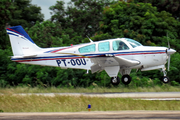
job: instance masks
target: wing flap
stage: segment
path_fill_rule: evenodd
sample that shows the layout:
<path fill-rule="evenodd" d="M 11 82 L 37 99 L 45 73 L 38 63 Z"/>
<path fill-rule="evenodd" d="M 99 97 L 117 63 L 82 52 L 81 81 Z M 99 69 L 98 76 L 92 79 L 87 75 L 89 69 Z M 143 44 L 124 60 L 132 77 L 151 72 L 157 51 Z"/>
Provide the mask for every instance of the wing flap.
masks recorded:
<path fill-rule="evenodd" d="M 91 66 L 91 72 L 94 73 L 101 70 L 102 68 L 97 64 L 95 64 Z"/>

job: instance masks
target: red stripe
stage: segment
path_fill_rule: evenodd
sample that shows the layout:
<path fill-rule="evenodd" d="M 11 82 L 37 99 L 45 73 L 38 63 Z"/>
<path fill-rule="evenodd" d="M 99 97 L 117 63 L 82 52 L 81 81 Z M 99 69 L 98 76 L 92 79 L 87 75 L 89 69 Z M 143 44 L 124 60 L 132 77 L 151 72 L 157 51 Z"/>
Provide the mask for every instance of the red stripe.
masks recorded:
<path fill-rule="evenodd" d="M 23 36 L 25 36 L 23 34 L 19 33 L 19 32 L 9 28 L 6 28 L 9 30 L 19 34 Z"/>
<path fill-rule="evenodd" d="M 51 52 L 51 53 L 55 53 L 59 51 L 66 50 L 64 49 L 69 49 L 75 47 L 77 47 L 77 44 L 76 46 L 72 46 L 65 48 L 59 49 Z"/>
<path fill-rule="evenodd" d="M 130 55 L 137 55 L 150 54 L 162 54 L 166 52 L 154 52 L 156 53 L 152 52 L 148 52 L 150 53 L 137 53 L 125 54 L 118 54 L 114 55 L 117 56 Z"/>

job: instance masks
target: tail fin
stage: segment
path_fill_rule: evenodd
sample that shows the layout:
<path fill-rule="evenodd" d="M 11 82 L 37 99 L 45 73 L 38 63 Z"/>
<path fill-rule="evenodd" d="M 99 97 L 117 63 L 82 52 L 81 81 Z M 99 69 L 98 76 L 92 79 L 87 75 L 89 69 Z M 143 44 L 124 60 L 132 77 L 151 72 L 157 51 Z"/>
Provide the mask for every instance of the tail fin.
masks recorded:
<path fill-rule="evenodd" d="M 6 29 L 7 31 L 8 36 L 9 34 L 10 41 L 12 48 L 14 56 L 15 57 L 16 55 L 16 57 L 20 56 L 18 57 L 23 57 L 36 56 L 37 53 L 41 48 L 38 47 L 25 31 L 22 27 L 23 26 L 16 26 L 12 27 Z"/>

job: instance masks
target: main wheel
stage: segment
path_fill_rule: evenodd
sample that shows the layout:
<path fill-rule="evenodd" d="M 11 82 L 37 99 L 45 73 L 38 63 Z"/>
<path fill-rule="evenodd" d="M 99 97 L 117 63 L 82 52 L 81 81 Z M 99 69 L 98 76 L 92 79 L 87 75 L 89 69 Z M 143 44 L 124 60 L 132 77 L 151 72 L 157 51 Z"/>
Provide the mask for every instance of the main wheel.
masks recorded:
<path fill-rule="evenodd" d="M 120 81 L 119 77 L 112 77 L 111 80 L 112 85 L 117 85 L 121 82 Z"/>
<path fill-rule="evenodd" d="M 122 83 L 126 85 L 128 85 L 131 81 L 131 77 L 128 75 L 123 75 L 121 79 Z"/>
<path fill-rule="evenodd" d="M 166 76 L 164 76 L 162 80 L 163 83 L 169 83 L 170 81 L 170 79 Z"/>

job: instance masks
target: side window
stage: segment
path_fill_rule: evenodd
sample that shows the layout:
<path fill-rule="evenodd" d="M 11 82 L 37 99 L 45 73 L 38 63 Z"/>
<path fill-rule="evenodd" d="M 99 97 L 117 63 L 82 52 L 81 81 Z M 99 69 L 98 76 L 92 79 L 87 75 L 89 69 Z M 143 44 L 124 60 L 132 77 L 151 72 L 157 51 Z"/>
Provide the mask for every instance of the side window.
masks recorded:
<path fill-rule="evenodd" d="M 82 53 L 95 52 L 95 44 L 91 44 L 93 45 L 89 45 L 84 47 L 79 48 L 79 52 Z"/>
<path fill-rule="evenodd" d="M 123 50 L 128 50 L 129 48 L 125 43 L 119 40 L 117 41 L 113 41 L 113 49 L 114 51 Z"/>
<path fill-rule="evenodd" d="M 109 42 L 103 42 L 98 44 L 98 48 L 99 52 L 102 52 L 109 51 L 110 47 L 109 46 Z"/>

